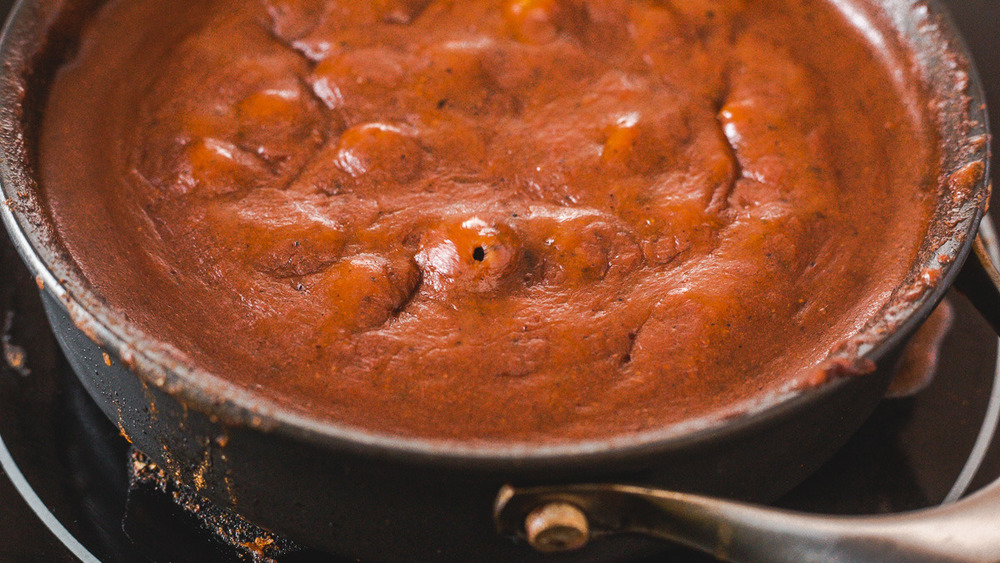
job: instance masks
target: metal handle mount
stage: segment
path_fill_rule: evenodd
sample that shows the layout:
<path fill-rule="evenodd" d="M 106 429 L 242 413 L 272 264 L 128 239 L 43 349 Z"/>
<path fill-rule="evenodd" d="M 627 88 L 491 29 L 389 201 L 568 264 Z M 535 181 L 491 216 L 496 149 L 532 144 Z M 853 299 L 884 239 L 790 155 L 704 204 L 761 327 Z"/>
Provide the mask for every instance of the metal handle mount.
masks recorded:
<path fill-rule="evenodd" d="M 903 562 L 920 561 L 979 562 L 996 561 L 1000 555 L 1000 481 L 955 504 L 904 514 L 866 517 L 836 517 L 811 515 L 681 493 L 618 485 L 585 485 L 519 489 L 505 486 L 498 497 L 494 515 L 501 534 L 524 539 L 541 552 L 568 551 L 584 546 L 591 539 L 614 534 L 640 534 L 683 544 L 729 561 L 846 562 Z M 569 521 L 564 515 L 576 512 Z"/>

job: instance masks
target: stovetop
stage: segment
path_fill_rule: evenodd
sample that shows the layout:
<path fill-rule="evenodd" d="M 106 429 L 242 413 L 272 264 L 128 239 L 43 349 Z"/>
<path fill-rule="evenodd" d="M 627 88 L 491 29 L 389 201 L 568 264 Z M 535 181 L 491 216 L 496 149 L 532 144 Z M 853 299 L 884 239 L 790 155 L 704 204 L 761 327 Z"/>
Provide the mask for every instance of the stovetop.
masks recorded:
<path fill-rule="evenodd" d="M 101 414 L 74 377 L 50 333 L 34 283 L 4 235 L 0 233 L 0 561 L 200 562 L 240 561 L 246 558 L 209 533 L 166 495 L 128 485 L 128 444 Z M 997 338 L 963 298 L 951 294 L 947 301 L 953 312 L 953 323 L 941 346 L 934 378 L 928 387 L 909 397 L 885 400 L 857 435 L 825 466 L 777 504 L 785 508 L 833 514 L 871 514 L 905 511 L 947 503 L 982 487 L 1000 475 L 1000 438 L 995 431 L 1000 410 L 1000 374 L 997 363 Z M 995 0 L 946 0 L 977 58 L 992 108 L 1000 108 L 1000 5 Z M 277 559 L 280 563 L 345 561 L 305 549 Z M 676 550 L 669 558 L 681 562 L 709 561 L 707 556 Z M 13 1 L 0 0 L 0 13 L 6 13 Z"/>

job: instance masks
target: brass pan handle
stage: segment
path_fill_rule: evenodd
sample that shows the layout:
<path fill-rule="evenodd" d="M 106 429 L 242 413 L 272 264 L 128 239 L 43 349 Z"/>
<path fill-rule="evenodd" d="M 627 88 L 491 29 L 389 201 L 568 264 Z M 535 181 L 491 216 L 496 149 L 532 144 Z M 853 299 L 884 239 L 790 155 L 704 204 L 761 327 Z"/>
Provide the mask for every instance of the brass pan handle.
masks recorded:
<path fill-rule="evenodd" d="M 855 517 L 813 515 L 690 494 L 623 485 L 578 485 L 532 488 L 503 487 L 497 498 L 493 514 L 500 534 L 522 539 L 541 552 L 573 551 L 596 537 L 621 534 L 637 534 L 674 542 L 709 553 L 721 560 L 737 562 L 762 561 L 787 562 L 876 562 L 881 563 L 923 561 L 962 562 L 1000 562 L 1000 478 L 986 488 L 958 502 L 909 513 Z M 1000 273 L 993 264 L 983 240 L 977 237 L 972 248 L 976 258 L 967 262 L 955 285 L 966 296 L 1000 335 Z"/>

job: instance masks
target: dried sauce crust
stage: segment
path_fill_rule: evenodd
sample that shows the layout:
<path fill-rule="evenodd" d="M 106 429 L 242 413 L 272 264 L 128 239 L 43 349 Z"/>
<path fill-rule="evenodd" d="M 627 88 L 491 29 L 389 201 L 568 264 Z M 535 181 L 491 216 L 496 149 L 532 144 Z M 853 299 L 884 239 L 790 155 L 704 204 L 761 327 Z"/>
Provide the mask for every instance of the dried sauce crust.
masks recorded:
<path fill-rule="evenodd" d="M 857 331 L 884 304 L 913 261 L 929 217 L 937 162 L 936 140 L 919 106 L 896 91 L 881 57 L 823 0 L 380 0 L 371 2 L 300 0 L 173 2 L 111 0 L 87 28 L 79 55 L 59 73 L 47 108 L 41 142 L 42 184 L 63 237 L 85 275 L 112 306 L 219 375 L 311 414 L 376 431 L 433 438 L 503 441 L 552 441 L 619 435 L 737 411 L 751 401 L 801 385 L 837 343 Z M 109 262 L 105 236 L 125 242 Z"/>

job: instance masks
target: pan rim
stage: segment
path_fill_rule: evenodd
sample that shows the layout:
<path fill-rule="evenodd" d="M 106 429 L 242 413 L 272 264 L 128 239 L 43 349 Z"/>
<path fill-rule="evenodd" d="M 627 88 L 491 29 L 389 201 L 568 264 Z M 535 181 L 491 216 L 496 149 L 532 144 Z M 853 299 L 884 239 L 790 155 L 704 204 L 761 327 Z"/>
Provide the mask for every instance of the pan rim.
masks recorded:
<path fill-rule="evenodd" d="M 314 443 L 370 455 L 473 468 L 494 469 L 504 467 L 524 469 L 582 463 L 604 463 L 690 448 L 731 435 L 765 420 L 783 417 L 849 384 L 851 378 L 841 378 L 817 387 L 793 390 L 766 398 L 740 415 L 729 419 L 711 415 L 648 431 L 598 439 L 545 443 L 497 443 L 419 438 L 372 431 L 310 416 L 268 399 L 187 362 L 182 353 L 151 338 L 104 305 L 82 282 L 71 288 L 70 268 L 59 262 L 55 253 L 32 234 L 34 226 L 16 203 L 17 171 L 10 166 L 26 168 L 24 160 L 12 155 L 5 142 L 0 167 L 0 190 L 5 194 L 0 216 L 19 252 L 42 289 L 57 300 L 81 330 L 129 366 L 138 378 L 166 392 L 184 405 L 215 415 L 227 424 L 246 425 Z M 867 343 L 859 357 L 877 362 L 902 343 L 926 318 L 954 282 L 970 251 L 989 192 L 989 142 L 969 149 L 950 170 L 978 162 L 984 163 L 983 181 L 956 211 L 962 220 L 949 230 L 953 261 L 942 266 L 940 278 L 902 310 L 891 331 Z M 982 84 L 964 42 L 944 8 L 935 0 L 907 0 L 903 3 L 915 9 L 925 8 L 927 19 L 948 43 L 943 50 L 959 61 L 954 72 L 964 72 L 969 76 L 965 94 L 971 101 L 964 117 L 971 127 L 963 139 L 944 139 L 966 145 L 977 136 L 989 134 Z M 0 60 L 11 61 L 14 51 L 23 47 L 17 40 L 33 3 L 20 0 L 13 10 L 0 42 Z M 8 102 L 22 92 L 9 91 L 19 83 L 18 79 L 0 81 L 0 100 Z M 9 64 L 2 73 L 11 73 Z"/>

